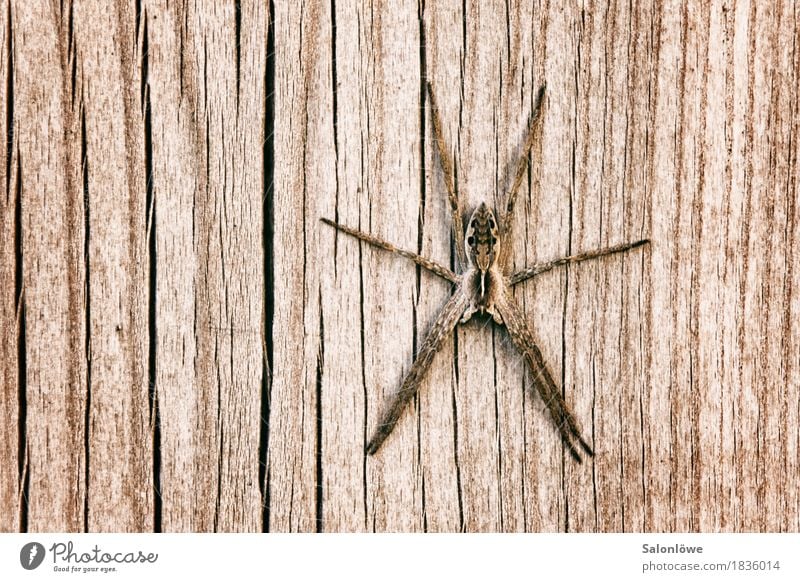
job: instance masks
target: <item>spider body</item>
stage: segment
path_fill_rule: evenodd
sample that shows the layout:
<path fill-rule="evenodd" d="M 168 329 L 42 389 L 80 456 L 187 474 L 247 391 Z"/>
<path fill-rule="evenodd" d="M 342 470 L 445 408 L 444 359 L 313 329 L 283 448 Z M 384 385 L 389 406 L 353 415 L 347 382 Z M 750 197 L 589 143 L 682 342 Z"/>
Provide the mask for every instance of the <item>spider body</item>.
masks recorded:
<path fill-rule="evenodd" d="M 367 455 L 376 453 L 397 423 L 403 410 L 416 393 L 433 357 L 458 323 L 467 321 L 476 313 L 490 315 L 496 324 L 504 326 L 513 342 L 531 368 L 533 384 L 548 409 L 565 445 L 575 460 L 582 462 L 578 446 L 590 457 L 595 453 L 583 437 L 558 385 L 549 371 L 522 312 L 513 299 L 512 287 L 536 275 L 556 267 L 629 250 L 647 243 L 646 239 L 590 251 L 537 264 L 515 273 L 511 273 L 511 219 L 515 198 L 528 166 L 528 154 L 532 145 L 544 94 L 544 85 L 538 91 L 521 160 L 518 164 L 513 183 L 505 202 L 504 212 L 498 216 L 486 203 L 481 203 L 472 213 L 466 227 L 462 227 L 461 207 L 454 186 L 452 161 L 443 138 L 440 119 L 432 87 L 428 84 L 431 106 L 434 135 L 441 162 L 450 204 L 457 265 L 464 271 L 459 274 L 425 257 L 399 248 L 370 234 L 324 219 L 326 224 L 372 245 L 407 258 L 453 284 L 453 292 L 432 325 L 399 389 L 393 395 L 365 449 Z"/>
<path fill-rule="evenodd" d="M 465 233 L 465 241 L 470 265 L 484 273 L 488 271 L 495 262 L 499 247 L 498 231 L 493 211 L 485 203 L 481 203 L 472 214 Z"/>
<path fill-rule="evenodd" d="M 503 284 L 502 274 L 496 269 L 490 269 L 485 272 L 478 269 L 471 269 L 464 274 L 464 291 L 470 299 L 468 308 L 461 319 L 462 323 L 467 322 L 474 313 L 491 315 L 497 323 L 502 323 L 502 319 L 495 306 L 498 295 L 502 292 Z"/>
<path fill-rule="evenodd" d="M 494 307 L 497 292 L 502 291 L 503 281 L 503 275 L 496 266 L 500 245 L 499 233 L 494 213 L 486 203 L 481 203 L 472 214 L 467 226 L 464 238 L 469 267 L 463 276 L 465 292 L 470 296 L 470 305 L 460 321 L 465 322 L 476 312 L 489 314 L 499 323 L 503 322 Z"/>

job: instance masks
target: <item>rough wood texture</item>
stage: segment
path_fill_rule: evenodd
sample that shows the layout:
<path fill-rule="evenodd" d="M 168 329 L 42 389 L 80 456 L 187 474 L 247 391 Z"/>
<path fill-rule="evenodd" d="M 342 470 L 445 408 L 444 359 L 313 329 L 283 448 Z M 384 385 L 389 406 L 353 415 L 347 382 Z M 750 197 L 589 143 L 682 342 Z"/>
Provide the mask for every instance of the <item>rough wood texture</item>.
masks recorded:
<path fill-rule="evenodd" d="M 796 2 L 602 3 L 348 1 L 171 3 L 164 0 L 56 3 L 7 1 L 0 10 L 0 174 L 5 189 L 0 201 L 0 531 L 799 531 L 800 522 L 800 201 L 797 137 L 800 133 L 800 27 Z M 449 285 L 405 260 L 344 237 L 318 220 L 326 216 L 452 266 L 449 210 L 425 92 L 427 78 L 435 87 L 465 213 L 481 201 L 499 202 L 510 183 L 538 85 L 548 83 L 541 130 L 515 211 L 514 266 L 649 236 L 650 247 L 544 273 L 514 291 L 545 357 L 597 456 L 581 465 L 573 463 L 532 384 L 524 361 L 503 331 L 482 320 L 460 326 L 435 358 L 417 397 L 375 457 L 364 458 L 364 445 L 388 395 L 399 385 L 437 311 L 449 295 Z"/>
<path fill-rule="evenodd" d="M 16 531 L 25 525 L 20 522 L 20 489 L 24 478 L 19 447 L 20 437 L 19 431 L 20 389 L 18 358 L 19 343 L 21 339 L 18 327 L 17 310 L 21 289 L 18 257 L 19 205 L 17 181 L 12 179 L 17 165 L 12 161 L 14 149 L 13 137 L 9 125 L 10 110 L 12 99 L 11 89 L 10 14 L 7 10 L 0 12 L 0 45 L 4 59 L 0 57 L 0 135 L 12 138 L 0 140 L 0 152 L 5 163 L 0 164 L 0 181 L 6 190 L 0 197 L 0 417 L 6 420 L 0 424 L 0 531 Z"/>
<path fill-rule="evenodd" d="M 18 365 L 25 406 L 20 412 L 22 442 L 18 447 L 24 453 L 27 473 L 23 481 L 23 519 L 29 531 L 85 529 L 89 518 L 87 508 L 89 484 L 86 450 L 91 438 L 87 428 L 90 344 L 87 332 L 87 276 L 88 248 L 85 207 L 92 191 L 87 192 L 82 164 L 83 148 L 79 84 L 71 82 L 74 62 L 74 36 L 70 36 L 69 15 L 52 11 L 50 2 L 15 2 L 11 7 L 12 106 L 16 169 L 12 182 L 19 191 L 20 218 L 16 259 L 21 267 L 21 293 L 19 341 L 25 342 Z M 122 518 L 118 527 L 126 526 Z"/>
<path fill-rule="evenodd" d="M 259 461 L 262 383 L 267 381 L 262 347 L 265 294 L 263 235 L 265 97 L 267 14 L 258 2 L 236 9 L 233 4 L 209 3 L 202 7 L 163 2 L 145 4 L 143 28 L 147 73 L 144 110 L 148 133 L 152 207 L 149 219 L 151 274 L 155 279 L 151 293 L 151 327 L 155 343 L 150 352 L 154 400 L 153 421 L 157 427 L 159 504 L 155 509 L 163 531 L 260 531 L 262 521 Z"/>

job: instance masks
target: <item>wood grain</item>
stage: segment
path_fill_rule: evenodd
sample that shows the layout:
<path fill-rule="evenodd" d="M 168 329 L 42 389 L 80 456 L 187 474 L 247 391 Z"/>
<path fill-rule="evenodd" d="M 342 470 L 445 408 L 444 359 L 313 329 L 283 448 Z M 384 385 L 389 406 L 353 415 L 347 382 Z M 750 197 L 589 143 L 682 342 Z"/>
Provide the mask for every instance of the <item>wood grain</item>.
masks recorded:
<path fill-rule="evenodd" d="M 152 205 L 148 230 L 154 238 L 150 248 L 154 282 L 152 315 L 156 346 L 151 349 L 155 401 L 153 422 L 157 428 L 160 529 L 164 531 L 259 531 L 262 523 L 260 471 L 261 395 L 267 380 L 263 339 L 265 269 L 263 244 L 266 35 L 268 16 L 259 2 L 244 6 L 237 12 L 233 3 L 186 8 L 166 2 L 147 3 L 144 28 L 148 70 L 145 111 L 152 148 Z"/>
<path fill-rule="evenodd" d="M 19 369 L 24 370 L 24 410 L 19 412 L 25 440 L 19 447 L 27 456 L 27 474 L 22 490 L 28 531 L 81 531 L 86 527 L 89 486 L 86 448 L 90 437 L 87 424 L 90 345 L 87 328 L 87 221 L 81 133 L 80 86 L 72 83 L 74 36 L 70 36 L 68 14 L 55 12 L 47 2 L 18 2 L 11 6 L 14 125 L 18 147 L 16 156 L 20 211 L 21 244 L 18 253 L 22 274 L 21 337 L 25 339 Z"/>
<path fill-rule="evenodd" d="M 0 413 L 0 531 L 800 531 L 800 231 L 797 140 L 800 129 L 800 31 L 796 1 L 651 2 L 414 1 L 198 2 L 8 2 L 0 7 L 0 177 Z M 375 457 L 364 456 L 364 445 L 389 395 L 396 390 L 451 287 L 412 263 L 347 237 L 320 222 L 323 217 L 366 231 L 455 269 L 446 189 L 433 137 L 426 80 L 434 85 L 465 214 L 483 200 L 499 205 L 511 183 L 537 88 L 547 83 L 542 123 L 515 209 L 514 267 L 648 236 L 652 244 L 630 252 L 552 270 L 517 286 L 513 294 L 596 457 L 574 464 L 534 389 L 524 360 L 503 330 L 479 319 L 459 327 L 434 358 L 419 392 Z"/>
<path fill-rule="evenodd" d="M 20 304 L 21 288 L 19 256 L 20 210 L 16 158 L 13 154 L 15 147 L 13 127 L 9 122 L 13 117 L 13 90 L 10 10 L 0 11 L 0 44 L 4 58 L 0 58 L 0 135 L 9 137 L 0 141 L 0 152 L 5 163 L 0 165 L 0 176 L 4 189 L 0 199 L 0 339 L 0 417 L 7 420 L 0 425 L 0 512 L 0 531 L 15 531 L 26 526 L 21 520 L 21 503 L 20 494 L 24 477 L 24 452 L 20 456 L 20 433 L 24 426 L 20 418 L 20 372 L 18 361 L 21 340 L 17 306 Z"/>
<path fill-rule="evenodd" d="M 88 355 L 87 407 L 88 496 L 85 528 L 91 531 L 139 531 L 153 529 L 154 512 L 153 472 L 148 377 L 148 310 L 147 211 L 144 134 L 141 100 L 141 39 L 137 37 L 135 16 L 131 5 L 106 6 L 91 4 L 71 6 L 74 31 L 76 81 L 84 93 L 76 103 L 79 112 L 84 204 L 85 243 L 84 252 L 87 275 L 86 315 Z"/>

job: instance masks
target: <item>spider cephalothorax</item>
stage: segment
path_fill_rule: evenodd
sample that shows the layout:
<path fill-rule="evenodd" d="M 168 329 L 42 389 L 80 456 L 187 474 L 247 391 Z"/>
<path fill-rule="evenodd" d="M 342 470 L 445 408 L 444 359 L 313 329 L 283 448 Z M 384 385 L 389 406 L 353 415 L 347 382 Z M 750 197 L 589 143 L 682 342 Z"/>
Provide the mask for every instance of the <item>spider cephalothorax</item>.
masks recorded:
<path fill-rule="evenodd" d="M 465 234 L 465 241 L 470 264 L 485 274 L 495 263 L 499 247 L 498 230 L 494 213 L 485 203 L 481 203 L 472 214 L 467 226 Z"/>
<path fill-rule="evenodd" d="M 544 91 L 542 86 L 537 95 L 521 160 L 499 221 L 490 207 L 483 203 L 474 210 L 462 234 L 462 216 L 453 178 L 453 164 L 445 144 L 433 90 L 429 84 L 434 135 L 440 156 L 451 209 L 457 263 L 464 271 L 458 275 L 448 268 L 410 251 L 403 250 L 370 234 L 323 219 L 325 223 L 368 243 L 410 259 L 419 265 L 453 284 L 454 291 L 433 324 L 401 386 L 382 415 L 366 448 L 367 454 L 374 454 L 392 430 L 406 405 L 416 393 L 421 381 L 435 354 L 459 321 L 466 321 L 476 312 L 491 315 L 495 322 L 504 325 L 514 344 L 531 367 L 533 383 L 549 411 L 571 455 L 580 463 L 581 459 L 576 443 L 590 456 L 595 453 L 582 437 L 576 422 L 546 365 L 522 312 L 515 303 L 511 291 L 513 286 L 552 268 L 631 249 L 649 242 L 644 240 L 586 252 L 538 264 L 514 273 L 510 272 L 511 218 L 515 199 L 528 165 L 528 154 L 533 142 L 535 124 L 540 112 Z"/>

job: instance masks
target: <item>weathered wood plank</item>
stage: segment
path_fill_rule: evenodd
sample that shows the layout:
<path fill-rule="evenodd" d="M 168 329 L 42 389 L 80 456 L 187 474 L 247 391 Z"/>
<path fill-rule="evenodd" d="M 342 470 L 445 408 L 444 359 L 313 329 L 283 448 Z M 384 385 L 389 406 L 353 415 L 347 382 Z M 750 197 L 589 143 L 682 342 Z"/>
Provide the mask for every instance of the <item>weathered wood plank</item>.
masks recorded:
<path fill-rule="evenodd" d="M 736 431 L 735 453 L 738 487 L 749 486 L 752 509 L 743 513 L 739 528 L 746 530 L 779 531 L 800 529 L 800 516 L 797 511 L 798 451 L 798 424 L 796 418 L 800 379 L 797 366 L 800 320 L 797 316 L 798 289 L 791 281 L 798 266 L 797 247 L 797 207 L 800 196 L 797 186 L 797 106 L 799 98 L 797 57 L 789 47 L 800 41 L 795 5 L 779 3 L 775 5 L 754 5 L 748 18 L 748 75 L 740 81 L 747 90 L 748 115 L 745 122 L 749 139 L 744 151 L 744 215 L 740 226 L 742 234 L 739 309 L 743 310 L 737 321 L 737 342 L 742 360 L 739 397 L 734 406 L 734 417 L 748 406 L 754 424 L 752 432 Z M 793 411 L 794 419 L 788 418 L 789 410 Z M 735 69 L 734 78 L 743 72 Z"/>
<path fill-rule="evenodd" d="M 363 21 L 365 41 L 372 56 L 365 69 L 366 83 L 364 105 L 369 127 L 365 140 L 366 199 L 360 200 L 360 222 L 362 227 L 405 248 L 417 247 L 420 209 L 420 114 L 419 27 L 416 3 L 407 2 L 383 2 Z M 427 330 L 429 322 L 418 321 L 419 333 L 415 335 L 416 307 L 416 267 L 373 248 L 363 248 L 363 330 L 366 349 L 363 371 L 367 402 L 366 431 L 370 436 L 391 394 L 395 392 L 412 362 L 412 356 L 422 340 L 423 329 Z M 382 450 L 366 462 L 367 523 L 369 528 L 384 531 L 422 531 L 424 524 L 421 475 L 418 469 L 419 433 L 417 412 L 410 405 Z"/>
<path fill-rule="evenodd" d="M 649 347 L 653 381 L 644 418 L 647 435 L 644 484 L 651 486 L 645 529 L 676 531 L 702 530 L 749 531 L 798 528 L 796 472 L 786 470 L 797 465 L 797 424 L 791 421 L 788 403 L 797 392 L 796 356 L 785 350 L 797 343 L 797 319 L 791 317 L 791 304 L 795 301 L 797 206 L 796 168 L 789 128 L 796 126 L 797 62 L 789 65 L 779 48 L 796 37 L 797 29 L 755 5 L 738 4 L 731 10 L 718 2 L 697 10 L 666 5 L 661 15 L 659 74 L 654 101 L 655 107 L 652 182 L 652 273 L 650 283 L 652 306 Z"/>
<path fill-rule="evenodd" d="M 645 488 L 642 484 L 643 419 L 640 404 L 648 386 L 644 377 L 643 328 L 647 322 L 642 312 L 643 272 L 650 249 L 645 249 L 566 269 L 565 382 L 585 404 L 580 417 L 591 423 L 597 457 L 593 471 L 574 473 L 567 500 L 570 511 L 567 529 L 581 531 L 627 531 L 643 529 Z M 611 3 L 605 15 L 592 10 L 578 29 L 574 66 L 578 82 L 571 136 L 575 153 L 576 176 L 571 197 L 568 251 L 606 246 L 628 240 L 638 240 L 649 235 L 647 220 L 647 140 L 650 113 L 648 101 L 635 97 L 649 92 L 653 57 L 652 36 L 653 16 L 650 4 Z"/>
<path fill-rule="evenodd" d="M 253 2 L 216 4 L 197 15 L 196 54 L 199 74 L 196 79 L 202 114 L 200 129 L 205 132 L 208 164 L 207 192 L 198 192 L 199 225 L 198 266 L 204 277 L 200 297 L 206 301 L 200 304 L 196 323 L 200 339 L 200 361 L 211 361 L 217 400 L 216 429 L 219 446 L 213 457 L 219 466 L 214 531 L 260 531 L 262 527 L 261 492 L 259 481 L 259 444 L 261 421 L 261 393 L 265 378 L 263 345 L 264 299 L 264 251 L 263 228 L 264 165 L 262 161 L 265 128 L 265 79 L 268 12 L 263 2 Z"/>
<path fill-rule="evenodd" d="M 20 420 L 20 403 L 21 391 L 19 358 L 21 337 L 17 314 L 21 291 L 20 268 L 22 259 L 19 253 L 20 206 L 17 173 L 18 169 L 13 121 L 13 59 L 11 29 L 11 13 L 10 5 L 0 10 L 0 89 L 0 135 L 5 137 L 0 144 L 0 181 L 3 185 L 4 191 L 0 198 L 0 418 L 7 419 L 0 427 L 0 532 L 17 531 L 23 527 L 20 510 L 22 506 L 20 495 L 24 470 L 20 453 L 20 436 L 22 424 Z"/>
<path fill-rule="evenodd" d="M 259 464 L 262 384 L 266 382 L 263 350 L 264 272 L 263 222 L 266 40 L 268 16 L 261 3 L 245 3 L 238 14 L 234 3 L 196 7 L 185 13 L 182 7 L 148 3 L 145 14 L 148 54 L 148 109 L 152 118 L 152 147 L 156 290 L 155 309 L 157 335 L 155 379 L 159 424 L 160 457 L 161 527 L 164 531 L 259 531 L 262 526 L 262 496 L 259 481 Z"/>
<path fill-rule="evenodd" d="M 460 384 L 455 360 L 460 344 L 454 338 L 444 343 L 439 355 L 435 358 L 418 397 L 422 497 L 425 529 L 429 531 L 457 531 L 464 528 L 463 478 L 455 427 L 460 424 L 456 396 Z M 423 14 L 421 43 L 425 45 L 424 61 L 419 63 L 424 80 L 430 82 L 435 89 L 445 138 L 451 155 L 456 162 L 459 177 L 464 169 L 458 166 L 458 102 L 454 71 L 447 63 L 459 61 L 463 43 L 461 36 L 461 6 L 428 6 Z M 455 254 L 451 256 L 452 221 L 440 159 L 433 137 L 430 99 L 426 93 L 419 104 L 425 106 L 423 153 L 425 175 L 421 195 L 421 251 L 447 265 L 455 266 Z M 427 273 L 418 274 L 419 297 L 416 307 L 416 319 L 419 324 L 417 344 L 421 342 L 450 292 L 450 288 Z"/>
<path fill-rule="evenodd" d="M 501 163 L 501 191 L 507 188 L 509 172 L 519 155 L 525 127 L 532 105 L 532 95 L 539 85 L 546 84 L 547 92 L 540 132 L 531 152 L 531 167 L 517 204 L 513 265 L 521 267 L 540 260 L 566 254 L 570 252 L 571 208 L 574 186 L 571 174 L 576 107 L 571 98 L 576 52 L 572 11 L 551 5 L 533 8 L 532 21 L 520 56 L 513 54 L 506 56 L 504 91 L 498 96 L 507 126 L 502 131 L 505 154 Z M 509 401 L 505 418 L 511 418 L 517 427 L 511 437 L 506 437 L 503 449 L 504 462 L 519 462 L 520 466 L 513 482 L 520 498 L 515 519 L 518 528 L 530 531 L 555 531 L 565 528 L 567 509 L 564 499 L 568 476 L 581 469 L 563 451 L 559 437 L 542 401 L 532 389 L 531 373 L 510 345 L 504 341 L 504 384 L 497 388 Z M 565 380 L 566 357 L 563 319 L 566 314 L 566 271 L 560 270 L 530 281 L 515 292 L 518 303 L 525 312 L 548 366 L 559 384 Z M 597 448 L 583 402 L 587 395 L 570 391 L 568 386 L 564 394 L 587 438 Z M 520 64 L 518 74 L 511 65 L 515 60 Z"/>
<path fill-rule="evenodd" d="M 320 225 L 319 246 L 321 321 L 324 325 L 321 397 L 322 527 L 325 531 L 365 531 L 367 527 L 367 499 L 364 486 L 366 469 L 364 456 L 368 385 L 363 373 L 366 351 L 362 328 L 363 317 L 360 270 L 364 250 L 352 239 Z M 325 156 L 333 163 L 314 185 L 322 215 L 348 225 L 362 226 L 365 219 L 360 213 L 361 203 L 366 200 L 364 162 L 368 132 L 364 107 L 368 58 L 357 49 L 364 42 L 367 29 L 359 24 L 369 19 L 361 1 L 333 2 L 331 12 L 323 12 L 319 45 L 321 67 L 330 66 L 330 80 L 324 74 L 316 96 L 320 103 L 318 114 L 324 114 L 321 128 L 329 127 L 333 141 L 323 141 L 327 132 L 320 132 L 316 148 L 323 156 L 315 155 L 312 164 L 317 168 L 324 168 Z"/>
<path fill-rule="evenodd" d="M 328 116 L 311 117 L 316 104 L 308 99 L 312 95 L 321 95 L 326 80 L 319 77 L 320 37 L 322 2 L 313 1 L 306 4 L 276 3 L 274 20 L 275 42 L 275 91 L 274 178 L 272 208 L 273 243 L 271 265 L 274 284 L 272 321 L 268 322 L 272 345 L 272 382 L 270 393 L 268 460 L 269 531 L 315 531 L 322 526 L 319 510 L 318 466 L 319 440 L 317 418 L 320 413 L 318 383 L 321 355 L 319 341 L 321 323 L 319 305 L 320 288 L 316 252 L 320 224 L 314 175 L 308 172 L 308 165 L 316 155 L 309 127 L 321 122 L 328 133 L 332 125 Z"/>
<path fill-rule="evenodd" d="M 161 531 L 213 531 L 218 463 L 210 453 L 219 450 L 213 439 L 215 422 L 214 408 L 203 406 L 198 377 L 196 314 L 202 309 L 198 302 L 198 289 L 204 278 L 198 274 L 195 214 L 198 192 L 206 187 L 205 154 L 200 130 L 196 81 L 198 74 L 194 54 L 190 52 L 181 60 L 181 52 L 192 45 L 186 37 L 195 30 L 182 30 L 188 18 L 177 5 L 168 10 L 165 2 L 146 3 L 142 17 L 145 67 L 147 71 L 144 109 L 151 136 L 152 166 L 149 184 L 151 203 L 148 218 L 150 252 L 155 254 L 155 313 L 157 338 L 155 352 L 154 423 L 158 431 L 157 448 L 159 455 L 158 493 L 161 500 Z"/>
<path fill-rule="evenodd" d="M 88 327 L 89 374 L 87 451 L 89 455 L 87 529 L 91 531 L 145 531 L 153 529 L 154 510 L 152 437 L 149 422 L 150 413 L 148 375 L 149 361 L 148 306 L 149 275 L 148 267 L 144 133 L 141 99 L 141 48 L 133 2 L 114 4 L 76 3 L 73 8 L 77 84 L 82 88 L 80 129 L 86 234 L 87 303 L 83 306 Z"/>
<path fill-rule="evenodd" d="M 454 160 L 463 212 L 467 217 L 478 204 L 484 201 L 497 207 L 503 196 L 506 160 L 501 158 L 502 146 L 498 148 L 497 105 L 503 84 L 502 57 L 497 45 L 505 40 L 504 7 L 501 2 L 467 2 L 459 18 L 442 10 L 437 23 L 443 23 L 436 36 L 442 43 L 454 43 L 453 49 L 445 50 L 428 74 L 437 92 L 437 102 L 441 102 L 442 115 L 452 127 L 448 141 L 455 150 Z M 497 417 L 502 401 L 498 400 L 498 392 L 504 389 L 494 381 L 496 367 L 503 365 L 493 357 L 500 337 L 486 320 L 473 318 L 469 323 L 456 329 L 457 355 L 455 362 L 457 380 L 453 389 L 453 407 L 456 468 L 459 485 L 461 528 L 467 531 L 496 530 L 501 528 L 500 458 Z M 451 76 L 455 71 L 446 55 L 457 49 L 463 68 L 459 76 Z M 518 127 L 524 127 L 526 119 L 525 114 L 518 118 Z"/>
<path fill-rule="evenodd" d="M 154 430 L 158 429 L 156 447 L 160 469 L 156 476 L 160 503 L 160 530 L 165 531 L 213 531 L 218 464 L 210 452 L 219 450 L 209 435 L 214 435 L 215 416 L 213 408 L 204 406 L 199 389 L 196 315 L 201 308 L 198 304 L 198 288 L 202 283 L 202 271 L 198 268 L 195 215 L 198 191 L 205 188 L 206 169 L 202 135 L 198 127 L 197 68 L 192 52 L 181 59 L 181 52 L 188 44 L 182 29 L 187 19 L 177 4 L 168 10 L 166 2 L 147 2 L 142 12 L 143 66 L 146 70 L 146 85 L 143 106 L 146 126 L 149 130 L 151 143 L 148 222 L 150 260 L 155 262 L 155 325 L 157 335 L 154 358 Z"/>
<path fill-rule="evenodd" d="M 23 301 L 22 310 L 25 340 L 24 368 L 25 372 L 24 449 L 28 457 L 29 486 L 21 493 L 27 500 L 27 530 L 32 531 L 82 531 L 87 524 L 87 450 L 89 443 L 86 421 L 88 385 L 87 296 L 86 288 L 87 250 L 80 124 L 81 87 L 72 85 L 72 73 L 76 60 L 74 37 L 70 35 L 69 14 L 56 12 L 51 2 L 14 2 L 12 9 L 14 112 L 21 211 L 21 236 Z"/>

